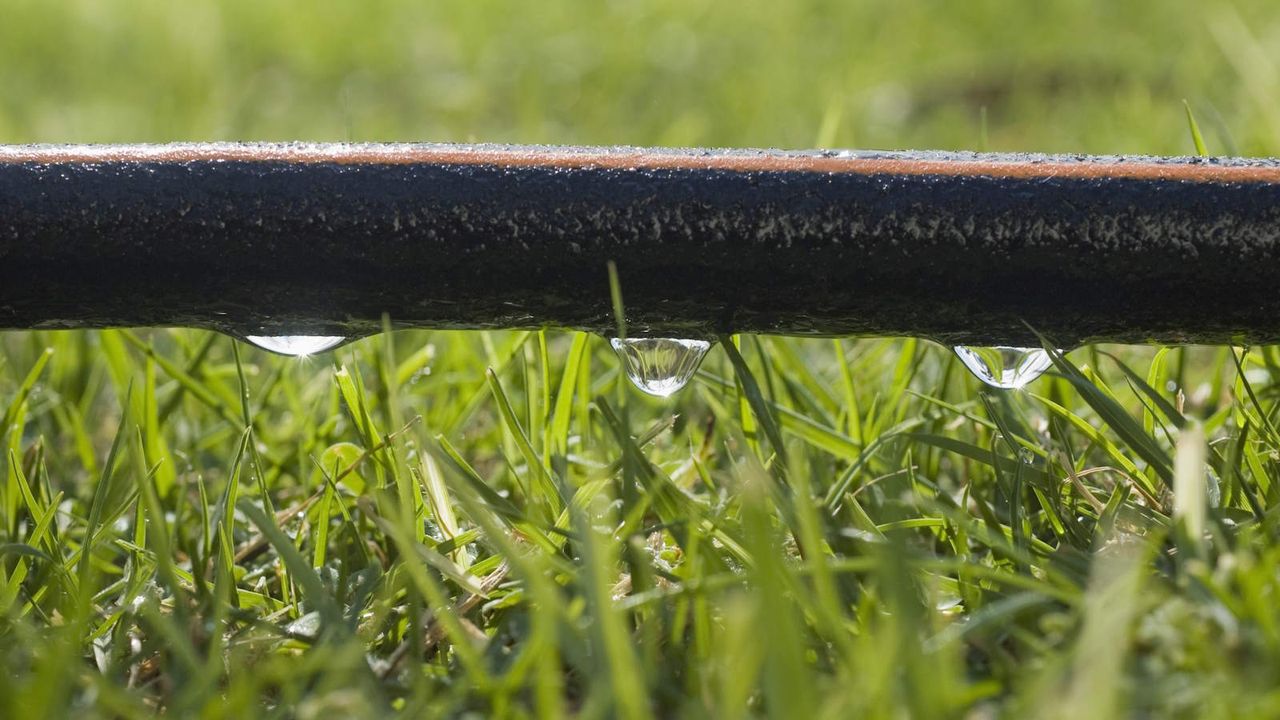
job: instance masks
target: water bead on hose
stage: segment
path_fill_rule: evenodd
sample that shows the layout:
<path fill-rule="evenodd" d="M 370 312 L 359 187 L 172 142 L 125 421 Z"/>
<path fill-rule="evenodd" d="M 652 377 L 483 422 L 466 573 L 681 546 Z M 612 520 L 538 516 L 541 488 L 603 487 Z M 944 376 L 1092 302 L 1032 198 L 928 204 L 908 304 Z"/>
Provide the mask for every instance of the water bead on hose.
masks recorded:
<path fill-rule="evenodd" d="M 334 336 L 285 335 L 281 336 L 246 336 L 244 340 L 259 348 L 277 354 L 294 357 L 302 357 L 325 351 L 333 348 L 345 341 L 346 337 Z"/>
<path fill-rule="evenodd" d="M 611 344 L 622 364 L 628 378 L 641 391 L 657 397 L 668 397 L 685 387 L 694 374 L 711 345 L 710 341 L 670 338 L 612 338 Z"/>
<path fill-rule="evenodd" d="M 956 346 L 953 350 L 969 371 L 980 380 L 989 386 L 1002 389 L 1021 389 L 1042 375 L 1053 364 L 1049 354 L 1042 348 L 1035 348 L 1004 346 L 980 347 Z"/>

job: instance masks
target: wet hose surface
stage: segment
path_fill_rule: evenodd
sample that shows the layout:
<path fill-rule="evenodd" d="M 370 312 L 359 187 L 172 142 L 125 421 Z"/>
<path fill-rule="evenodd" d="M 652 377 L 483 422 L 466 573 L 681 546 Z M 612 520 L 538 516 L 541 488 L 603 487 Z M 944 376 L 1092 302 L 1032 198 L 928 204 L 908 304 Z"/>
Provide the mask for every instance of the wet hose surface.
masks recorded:
<path fill-rule="evenodd" d="M 421 145 L 238 145 L 0 147 L 0 327 L 193 326 L 238 334 L 367 334 L 381 329 L 384 312 L 396 327 L 569 327 L 609 332 L 614 326 L 606 264 L 617 263 L 631 334 L 696 337 L 725 332 L 839 335 L 918 335 L 953 344 L 1039 344 L 1032 327 L 1063 347 L 1086 341 L 1280 342 L 1280 165 L 1270 160 L 1081 157 L 931 153 L 857 153 Z"/>

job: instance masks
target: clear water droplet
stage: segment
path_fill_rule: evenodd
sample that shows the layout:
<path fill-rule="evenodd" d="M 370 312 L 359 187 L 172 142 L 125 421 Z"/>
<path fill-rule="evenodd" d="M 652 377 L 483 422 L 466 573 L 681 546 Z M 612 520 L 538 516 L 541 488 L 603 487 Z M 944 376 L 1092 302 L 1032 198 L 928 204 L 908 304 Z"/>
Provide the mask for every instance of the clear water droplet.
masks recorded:
<path fill-rule="evenodd" d="M 1021 389 L 1044 373 L 1053 364 L 1045 349 L 1003 346 L 985 347 L 955 346 L 954 351 L 970 372 L 987 385 L 1003 389 Z"/>
<path fill-rule="evenodd" d="M 639 390 L 657 397 L 668 397 L 681 389 L 689 382 L 711 345 L 710 341 L 670 338 L 612 338 L 611 344 L 622 363 L 627 376 Z"/>
<path fill-rule="evenodd" d="M 342 343 L 347 338 L 339 336 L 324 336 L 289 335 L 285 336 L 246 336 L 245 340 L 257 347 L 278 354 L 295 357 L 303 357 L 328 350 Z"/>

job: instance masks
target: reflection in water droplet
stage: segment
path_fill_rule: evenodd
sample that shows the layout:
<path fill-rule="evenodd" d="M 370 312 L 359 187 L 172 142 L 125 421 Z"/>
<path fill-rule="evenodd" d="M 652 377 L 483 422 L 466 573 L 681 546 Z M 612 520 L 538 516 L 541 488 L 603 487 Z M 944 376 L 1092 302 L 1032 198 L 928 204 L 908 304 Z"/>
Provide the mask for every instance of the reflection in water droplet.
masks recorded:
<path fill-rule="evenodd" d="M 632 338 L 626 339 L 612 338 L 611 344 L 622 363 L 627 376 L 636 387 L 647 394 L 659 397 L 668 397 L 683 388 L 691 378 L 711 345 L 709 341 L 668 338 Z"/>
<path fill-rule="evenodd" d="M 1050 367 L 1052 362 L 1045 349 L 1002 346 L 988 347 L 977 347 L 955 346 L 954 351 L 967 368 L 980 380 L 990 386 L 1003 389 L 1020 389 L 1036 379 Z"/>
<path fill-rule="evenodd" d="M 322 336 L 291 335 L 287 336 L 246 336 L 245 340 L 262 349 L 278 354 L 296 357 L 307 356 L 330 349 L 343 342 L 347 338 L 338 336 Z"/>

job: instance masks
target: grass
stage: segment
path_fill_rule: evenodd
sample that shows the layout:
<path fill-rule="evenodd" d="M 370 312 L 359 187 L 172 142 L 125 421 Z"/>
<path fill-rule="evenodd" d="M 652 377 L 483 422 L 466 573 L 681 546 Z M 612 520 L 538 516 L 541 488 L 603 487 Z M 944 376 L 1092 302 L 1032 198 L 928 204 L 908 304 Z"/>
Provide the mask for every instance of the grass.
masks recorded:
<path fill-rule="evenodd" d="M 920 339 L 722 338 L 688 390 L 662 403 L 629 388 L 604 338 L 559 331 L 385 333 L 309 359 L 280 358 L 201 330 L 114 330 L 0 335 L 0 445 L 0 717 L 491 716 L 528 717 L 1263 717 L 1280 715 L 1280 481 L 1280 353 L 1276 348 L 1086 347 L 1055 358 L 1053 371 L 1021 392 L 990 391 L 972 379 L 949 350 Z M 243 138 L 480 140 L 733 145 L 937 147 L 1114 152 L 1273 152 L 1280 144 L 1273 51 L 1280 18 L 1268 3 L 960 3 L 537 3 L 326 3 L 322 11 L 281 2 L 13 3 L 0 24 L 0 133 L 9 142 Z"/>
<path fill-rule="evenodd" d="M 1270 681 L 1280 664 L 1275 608 L 1275 382 L 1280 362 L 1274 350 L 1081 350 L 1025 393 L 983 391 L 945 349 L 917 341 L 742 338 L 713 350 L 693 386 L 669 404 L 644 400 L 624 383 L 603 339 L 568 333 L 400 333 L 363 340 L 324 359 L 281 359 L 199 331 L 18 333 L 5 338 L 7 481 L 4 487 L 3 696 L 9 713 L 139 715 L 159 708 L 181 715 L 446 713 L 612 716 L 792 715 L 805 707 L 828 716 L 936 716 L 1004 711 L 1039 716 L 1125 707 L 1202 716 L 1230 692 L 1227 712 L 1275 710 Z"/>

